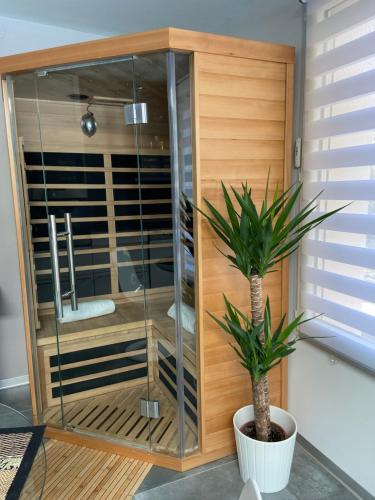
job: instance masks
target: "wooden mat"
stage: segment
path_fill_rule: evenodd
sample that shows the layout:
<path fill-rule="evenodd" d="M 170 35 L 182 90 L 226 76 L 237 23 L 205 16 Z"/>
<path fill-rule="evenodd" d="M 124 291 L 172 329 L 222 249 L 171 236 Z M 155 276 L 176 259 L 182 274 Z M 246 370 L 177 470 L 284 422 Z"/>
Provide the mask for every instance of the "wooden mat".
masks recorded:
<path fill-rule="evenodd" d="M 153 465 L 121 456 L 53 440 L 49 440 L 46 444 L 47 460 L 47 474 L 43 497 L 43 500 L 113 500 L 131 500 L 137 489 Z M 24 491 L 22 498 L 32 498 L 31 492 Z"/>
<path fill-rule="evenodd" d="M 158 385 L 151 383 L 116 391 L 69 403 L 64 403 L 64 413 L 65 423 L 72 427 L 102 436 L 114 437 L 131 446 L 135 444 L 147 447 L 150 443 L 150 433 L 153 451 L 177 454 L 179 445 L 177 437 L 178 418 L 175 406 L 160 389 Z M 159 400 L 160 418 L 152 420 L 139 415 L 139 398 Z M 185 440 L 185 450 L 190 453 L 198 447 L 197 427 L 190 419 L 186 417 Z M 61 423 L 61 407 L 52 407 L 45 412 L 45 421 L 59 427 Z M 174 382 L 165 374 L 171 386 L 175 387 Z"/>

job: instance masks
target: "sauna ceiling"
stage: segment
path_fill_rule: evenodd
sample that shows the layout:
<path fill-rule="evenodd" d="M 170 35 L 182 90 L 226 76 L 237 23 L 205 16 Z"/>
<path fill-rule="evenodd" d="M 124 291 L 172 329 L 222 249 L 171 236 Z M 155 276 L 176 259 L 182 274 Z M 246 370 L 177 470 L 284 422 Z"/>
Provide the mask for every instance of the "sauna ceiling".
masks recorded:
<path fill-rule="evenodd" d="M 56 101 L 67 101 L 72 102 L 69 95 L 73 93 L 123 99 L 133 99 L 135 90 L 137 94 L 137 100 L 166 100 L 166 53 L 156 53 L 143 56 L 136 56 L 127 60 L 121 60 L 111 63 L 94 65 L 78 68 L 67 68 L 61 71 L 51 71 L 45 76 L 41 73 L 28 73 L 17 75 L 15 79 L 15 95 L 19 98 L 37 99 Z M 177 57 L 177 79 L 181 75 L 186 74 L 186 64 L 180 70 Z M 53 85 L 50 84 L 53 78 Z"/>

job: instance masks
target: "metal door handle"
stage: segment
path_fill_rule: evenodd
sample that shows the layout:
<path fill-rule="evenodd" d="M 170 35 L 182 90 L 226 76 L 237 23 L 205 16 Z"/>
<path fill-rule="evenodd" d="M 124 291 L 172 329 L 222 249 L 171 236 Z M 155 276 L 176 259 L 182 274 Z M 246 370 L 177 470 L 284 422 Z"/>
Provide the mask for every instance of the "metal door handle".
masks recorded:
<path fill-rule="evenodd" d="M 78 306 L 76 288 L 75 273 L 74 260 L 73 237 L 71 217 L 70 213 L 64 213 L 65 231 L 58 233 L 56 227 L 56 219 L 55 215 L 48 215 L 48 221 L 51 259 L 53 280 L 54 280 L 54 299 L 57 319 L 63 319 L 63 298 L 67 298 L 70 297 L 72 310 L 77 310 Z M 60 274 L 58 245 L 58 237 L 66 237 L 69 274 L 70 290 L 64 293 L 61 292 Z"/>
<path fill-rule="evenodd" d="M 48 218 L 49 233 L 51 258 L 52 272 L 54 284 L 54 299 L 57 319 L 61 319 L 63 316 L 63 307 L 61 291 L 60 276 L 59 262 L 58 247 L 57 234 L 56 223 L 56 219 L 55 215 L 49 215 Z"/>
<path fill-rule="evenodd" d="M 69 269 L 70 291 L 69 291 L 71 302 L 71 307 L 73 311 L 78 310 L 77 296 L 76 291 L 76 287 L 75 270 L 74 259 L 73 236 L 72 224 L 71 217 L 71 213 L 65 213 L 64 216 L 67 247 L 68 265 Z"/>

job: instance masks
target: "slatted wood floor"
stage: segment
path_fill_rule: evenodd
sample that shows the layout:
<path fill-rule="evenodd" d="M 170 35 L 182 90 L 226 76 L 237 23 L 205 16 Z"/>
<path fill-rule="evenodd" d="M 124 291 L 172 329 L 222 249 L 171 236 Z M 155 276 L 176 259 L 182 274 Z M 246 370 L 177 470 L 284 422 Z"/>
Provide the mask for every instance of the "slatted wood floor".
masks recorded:
<path fill-rule="evenodd" d="M 47 473 L 43 496 L 43 500 L 131 500 L 137 489 L 152 466 L 151 464 L 117 455 L 110 454 L 105 452 L 86 448 L 53 440 L 49 440 L 46 444 L 47 462 Z M 29 478 L 26 487 L 22 493 L 21 500 L 36 500 L 34 484 L 43 480 L 42 468 L 34 465 L 30 474 L 36 476 Z M 41 454 L 37 459 L 41 460 Z"/>
<path fill-rule="evenodd" d="M 64 420 L 66 426 L 91 434 L 119 439 L 125 444 L 134 445 L 149 448 L 151 443 L 151 447 L 155 451 L 176 455 L 178 451 L 177 416 L 175 403 L 168 399 L 156 384 L 150 384 L 150 399 L 159 400 L 160 418 L 156 419 L 149 419 L 139 415 L 139 398 L 148 398 L 148 385 L 137 386 L 131 389 L 127 389 L 89 398 L 76 402 L 64 404 Z M 198 443 L 196 426 L 189 421 L 186 425 L 185 438 L 185 447 L 186 453 L 191 453 L 196 449 Z M 52 425 L 61 426 L 61 415 L 60 406 L 47 410 L 44 421 Z"/>

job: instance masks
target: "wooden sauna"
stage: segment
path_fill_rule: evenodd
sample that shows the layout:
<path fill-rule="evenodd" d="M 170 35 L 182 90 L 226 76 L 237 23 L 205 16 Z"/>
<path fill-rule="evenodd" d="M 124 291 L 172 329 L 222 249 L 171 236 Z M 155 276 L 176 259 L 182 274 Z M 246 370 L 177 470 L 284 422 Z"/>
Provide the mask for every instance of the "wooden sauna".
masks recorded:
<path fill-rule="evenodd" d="M 193 209 L 194 203 L 202 207 L 204 197 L 223 209 L 220 181 L 238 187 L 246 180 L 261 200 L 269 170 L 271 188 L 290 185 L 294 48 L 285 46 L 170 28 L 129 35 L 0 58 L 19 251 L 30 381 L 35 421 L 47 423 L 48 436 L 114 451 L 181 471 L 234 453 L 233 413 L 252 399 L 249 379 L 224 335 L 206 313 L 223 314 L 223 292 L 240 308 L 248 310 L 248 283 L 231 267 L 215 246 L 219 243 L 203 219 Z M 270 294 L 275 322 L 287 311 L 288 265 L 284 264 L 266 278 L 265 293 Z M 271 372 L 271 401 L 285 408 L 287 404 L 287 366 L 285 361 Z"/>

